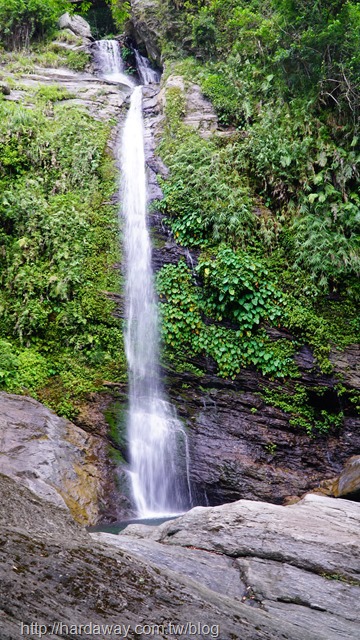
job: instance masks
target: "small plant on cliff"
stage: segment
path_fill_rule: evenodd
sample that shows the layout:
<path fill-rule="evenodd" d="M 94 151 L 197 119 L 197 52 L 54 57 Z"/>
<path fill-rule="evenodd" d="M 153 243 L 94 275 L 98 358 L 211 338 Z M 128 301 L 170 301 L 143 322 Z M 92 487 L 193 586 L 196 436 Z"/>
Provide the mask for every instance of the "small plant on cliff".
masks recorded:
<path fill-rule="evenodd" d="M 317 409 L 315 404 L 310 402 L 310 395 L 308 390 L 302 385 L 297 383 L 293 389 L 286 386 L 280 387 L 276 390 L 264 389 L 263 394 L 264 399 L 267 404 L 277 407 L 290 414 L 290 425 L 295 428 L 306 431 L 309 437 L 321 436 L 330 432 L 338 431 L 342 428 L 344 415 L 342 411 L 335 413 L 331 413 L 326 410 Z M 318 397 L 322 396 L 324 389 L 319 389 L 317 393 Z"/>

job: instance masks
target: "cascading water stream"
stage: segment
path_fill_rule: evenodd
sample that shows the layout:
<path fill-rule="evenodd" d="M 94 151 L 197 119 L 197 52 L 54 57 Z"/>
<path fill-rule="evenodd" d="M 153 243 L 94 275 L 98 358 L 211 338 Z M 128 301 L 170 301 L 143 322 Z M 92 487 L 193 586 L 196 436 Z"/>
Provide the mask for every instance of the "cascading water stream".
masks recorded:
<path fill-rule="evenodd" d="M 140 54 L 138 50 L 134 50 L 137 68 L 141 84 L 145 85 L 156 84 L 160 82 L 160 72 L 154 69 L 151 65 L 148 59 Z"/>
<path fill-rule="evenodd" d="M 130 388 L 128 429 L 133 493 L 139 515 L 145 517 L 183 511 L 189 503 L 184 500 L 184 487 L 179 479 L 178 440 L 184 440 L 185 434 L 170 405 L 164 398 L 159 375 L 158 320 L 151 265 L 151 247 L 146 218 L 147 208 L 143 126 L 142 115 L 142 87 L 136 87 L 132 93 L 130 109 L 125 123 L 122 143 L 123 211 L 126 220 L 125 247 L 127 271 L 126 284 L 127 327 L 126 334 L 126 351 L 129 368 Z"/>
<path fill-rule="evenodd" d="M 124 84 L 130 87 L 135 87 L 134 83 L 130 77 L 125 74 L 123 61 L 122 61 L 119 43 L 115 40 L 101 40 L 95 42 L 92 46 L 92 53 L 96 67 L 97 67 L 102 78 L 108 81 Z"/>
<path fill-rule="evenodd" d="M 124 126 L 121 147 L 121 161 L 122 183 L 121 189 L 122 213 L 125 219 L 126 296 L 126 320 L 125 343 L 129 374 L 129 405 L 127 426 L 130 458 L 130 473 L 133 495 L 139 517 L 144 518 L 181 513 L 189 507 L 191 502 L 186 434 L 171 405 L 167 402 L 161 383 L 159 368 L 159 352 L 158 319 L 151 264 L 151 246 L 147 220 L 147 192 L 144 147 L 144 128 L 142 112 L 142 86 L 136 86 L 132 93 L 129 111 Z M 98 61 L 103 78 L 117 77 L 123 85 L 123 67 L 117 41 L 105 41 L 107 46 L 97 43 Z M 139 53 L 139 75 L 143 82 L 159 82 L 159 76 Z M 111 42 L 116 42 L 116 52 Z"/>

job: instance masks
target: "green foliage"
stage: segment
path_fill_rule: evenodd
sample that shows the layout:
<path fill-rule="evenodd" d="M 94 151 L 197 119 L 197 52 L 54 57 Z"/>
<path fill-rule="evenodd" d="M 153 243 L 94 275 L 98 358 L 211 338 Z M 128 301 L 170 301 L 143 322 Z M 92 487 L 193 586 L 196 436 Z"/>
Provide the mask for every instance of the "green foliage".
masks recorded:
<path fill-rule="evenodd" d="M 89 53 L 85 51 L 73 51 L 69 50 L 71 51 L 66 52 L 66 65 L 70 68 L 76 71 L 83 71 L 89 63 L 91 58 Z"/>
<path fill-rule="evenodd" d="M 174 134 L 179 129 L 181 122 L 181 118 L 184 116 L 186 108 L 184 96 L 182 91 L 180 87 L 169 87 L 166 92 L 166 99 L 164 111 L 166 118 L 166 122 L 170 135 L 173 131 Z"/>
<path fill-rule="evenodd" d="M 82 38 L 81 38 L 70 31 L 71 30 L 64 29 L 58 31 L 53 34 L 53 37 L 56 42 L 64 42 L 70 44 L 77 45 L 81 45 L 82 43 Z"/>
<path fill-rule="evenodd" d="M 12 102 L 0 103 L 0 219 L 1 223 L 0 244 L 1 289 L 0 296 L 0 335 L 2 351 L 0 366 L 2 387 L 10 391 L 31 393 L 68 418 L 76 415 L 76 402 L 88 393 L 100 389 L 103 381 L 125 379 L 125 355 L 121 352 L 122 340 L 122 326 L 112 315 L 113 305 L 103 292 L 118 290 L 119 282 L 112 265 L 119 260 L 117 241 L 117 217 L 113 207 L 104 204 L 110 197 L 114 188 L 114 169 L 105 152 L 110 127 L 94 120 L 79 108 L 63 102 L 69 96 L 57 88 L 49 86 L 38 90 L 32 110 Z"/>
<path fill-rule="evenodd" d="M 12 344 L 6 340 L 0 339 L 0 382 L 1 386 L 6 387 L 11 386 L 13 382 L 16 375 L 16 370 L 18 361 L 16 355 L 13 351 Z"/>
<path fill-rule="evenodd" d="M 359 95 L 360 8 L 357 2 L 350 2 L 342 0 L 330 3 L 326 2 L 313 3 L 303 0 L 291 2 L 287 0 L 274 0 L 279 12 L 279 25 L 285 32 L 275 58 L 280 63 L 290 88 L 297 87 L 301 90 L 313 90 L 317 84 L 319 101 L 327 106 L 349 113 L 355 117 L 359 112 Z"/>
<path fill-rule="evenodd" d="M 214 141 L 204 141 L 197 134 L 186 132 L 182 127 L 175 129 L 183 112 L 183 101 L 179 98 L 168 105 L 167 116 L 175 112 L 176 118 L 170 118 L 170 137 L 165 139 L 161 149 L 164 160 L 171 170 L 170 178 L 162 183 L 164 197 L 159 206 L 168 217 L 172 231 L 180 244 L 191 246 L 203 245 L 210 241 L 218 242 L 223 238 L 236 245 L 242 245 L 254 235 L 256 219 L 252 209 L 252 205 L 246 180 L 239 174 L 233 164 L 234 160 L 233 148 L 229 145 L 224 148 L 218 147 Z M 174 131 L 179 133 L 174 139 Z"/>
<path fill-rule="evenodd" d="M 189 352 L 194 356 L 210 356 L 217 363 L 219 376 L 235 378 L 243 366 L 255 365 L 265 374 L 282 377 L 293 373 L 292 357 L 295 348 L 290 344 L 281 349 L 270 342 L 263 330 L 258 330 L 251 316 L 252 330 L 245 330 L 241 327 L 228 328 L 219 324 L 219 317 L 206 316 L 209 304 L 206 297 L 199 288 L 195 286 L 191 273 L 182 260 L 177 266 L 167 264 L 158 275 L 158 284 L 164 341 L 166 347 L 174 353 L 171 359 L 177 363 L 188 359 Z M 230 299 L 233 296 L 228 291 Z"/>
<path fill-rule="evenodd" d="M 206 8 L 202 7 L 198 15 L 193 19 L 192 30 L 193 46 L 208 57 L 214 52 L 216 39 L 216 26 L 214 17 L 209 14 Z"/>
<path fill-rule="evenodd" d="M 270 442 L 265 445 L 265 449 L 268 454 L 273 456 L 276 454 L 277 448 L 277 444 L 272 442 Z"/>
<path fill-rule="evenodd" d="M 282 222 L 285 206 L 293 218 L 290 228 L 293 240 L 293 259 L 295 264 L 306 269 L 322 288 L 326 288 L 331 280 L 336 280 L 344 276 L 358 275 L 360 271 L 360 254 L 359 233 L 360 229 L 359 198 L 356 187 L 359 174 L 360 157 L 355 150 L 357 139 L 353 139 L 348 147 L 340 146 L 331 140 L 329 128 L 307 115 L 303 105 L 293 105 L 287 108 L 282 105 L 272 105 L 271 109 L 265 108 L 249 130 L 249 134 L 239 146 L 239 161 L 241 166 L 252 174 L 258 194 L 277 211 Z"/>
<path fill-rule="evenodd" d="M 269 272 L 259 261 L 244 252 L 235 252 L 225 246 L 220 245 L 216 255 L 207 259 L 201 258 L 197 270 L 201 275 L 204 285 L 204 295 L 206 299 L 206 313 L 220 321 L 225 317 L 239 324 L 242 330 L 251 330 L 265 320 L 274 323 L 282 314 L 281 306 L 285 304 L 283 295 L 271 281 Z"/>
<path fill-rule="evenodd" d="M 205 96 L 210 99 L 216 110 L 218 115 L 219 123 L 224 126 L 237 125 L 244 123 L 244 113 L 241 108 L 241 102 L 239 105 L 239 92 L 237 87 L 233 83 L 229 81 L 220 73 L 208 73 L 201 81 L 201 87 Z"/>
<path fill-rule="evenodd" d="M 318 106 L 336 110 L 342 117 L 349 118 L 355 123 L 359 113 L 360 102 L 359 77 L 360 61 L 359 56 L 360 10 L 358 2 L 342 0 L 334 2 L 303 0 L 251 0 L 243 3 L 233 0 L 210 0 L 206 2 L 174 2 L 167 0 L 160 19 L 170 21 L 165 35 L 168 40 L 172 40 L 177 49 L 197 56 L 205 60 L 210 56 L 215 60 L 228 60 L 226 64 L 220 63 L 221 69 L 228 67 L 226 73 L 220 73 L 226 83 L 231 73 L 229 66 L 236 64 L 234 70 L 238 83 L 252 70 L 260 86 L 262 82 L 260 75 L 272 77 L 286 97 L 311 96 Z M 176 30 L 171 27 L 176 23 Z"/>
<path fill-rule="evenodd" d="M 236 323 L 242 331 L 251 330 L 265 323 L 274 324 L 291 331 L 299 345 L 309 343 L 323 373 L 333 372 L 329 357 L 332 343 L 345 346 L 358 339 L 359 327 L 356 323 L 358 292 L 351 282 L 357 271 L 356 233 L 358 218 L 355 202 L 357 197 L 352 191 L 344 202 L 347 185 L 352 187 L 357 174 L 357 157 L 353 151 L 345 152 L 332 141 L 327 127 L 305 114 L 302 103 L 287 106 L 269 103 L 248 126 L 247 136 L 235 135 L 225 142 L 214 139 L 203 140 L 184 125 L 185 99 L 181 89 L 173 87 L 166 92 L 166 135 L 160 147 L 161 154 L 170 171 L 170 176 L 162 182 L 164 197 L 158 207 L 164 212 L 177 241 L 186 246 L 197 246 L 207 250 L 200 257 L 198 271 L 202 279 L 201 311 L 214 322 Z M 318 230 L 311 237 L 312 246 L 304 237 L 305 230 L 311 232 L 310 225 L 306 226 L 305 207 L 316 207 L 317 197 L 309 197 L 310 192 L 319 193 L 323 208 L 317 211 Z M 342 237 L 343 263 L 334 238 L 329 239 L 328 255 L 325 246 L 326 234 L 321 226 L 328 215 L 333 216 L 332 233 Z M 345 292 L 338 303 L 331 303 L 325 298 L 330 288 L 335 290 L 347 276 Z M 187 60 L 178 66 L 188 75 L 194 73 L 199 78 L 199 68 Z M 351 212 L 347 227 L 336 224 L 344 209 Z M 276 347 L 280 345 L 279 360 L 286 356 L 280 341 L 272 345 L 272 357 L 276 357 Z M 296 368 L 285 365 L 289 375 L 296 375 Z M 254 339 L 262 341 L 262 334 L 254 332 Z M 321 195 L 320 184 L 326 196 Z"/>
<path fill-rule="evenodd" d="M 55 85 L 43 85 L 38 88 L 36 92 L 37 97 L 42 99 L 47 102 L 55 102 L 69 99 L 74 97 L 66 88 Z"/>
<path fill-rule="evenodd" d="M 18 48 L 27 47 L 32 39 L 39 39 L 55 28 L 58 19 L 62 13 L 71 9 L 71 4 L 66 0 L 0 0 L 0 37 L 5 46 L 13 49 Z"/>
<path fill-rule="evenodd" d="M 324 578 L 329 580 L 333 580 L 340 581 L 346 584 L 353 586 L 360 586 L 360 581 L 341 574 L 335 573 L 337 574 L 326 573 L 328 572 L 323 572 L 319 574 L 319 575 Z"/>
<path fill-rule="evenodd" d="M 110 7 L 114 22 L 116 26 L 119 30 L 123 29 L 126 22 L 130 17 L 131 7 L 131 3 L 126 0 L 106 0 Z"/>
<path fill-rule="evenodd" d="M 56 33 L 56 41 L 38 43 L 29 50 L 23 51 L 11 51 L 1 54 L 1 60 L 4 65 L 7 72 L 23 74 L 33 72 L 36 66 L 57 68 L 66 66 L 78 71 L 82 71 L 90 61 L 90 55 L 85 51 L 66 49 L 57 43 L 60 38 Z M 66 32 L 59 32 L 61 34 Z"/>
<path fill-rule="evenodd" d="M 337 431 L 342 428 L 344 415 L 343 412 L 335 413 L 331 413 L 322 409 L 318 409 L 310 402 L 309 391 L 302 385 L 296 383 L 294 391 L 286 387 L 275 390 L 266 389 L 263 393 L 263 397 L 266 403 L 281 409 L 290 415 L 290 426 L 304 430 L 311 437 Z M 317 388 L 318 398 L 322 396 L 325 389 Z"/>

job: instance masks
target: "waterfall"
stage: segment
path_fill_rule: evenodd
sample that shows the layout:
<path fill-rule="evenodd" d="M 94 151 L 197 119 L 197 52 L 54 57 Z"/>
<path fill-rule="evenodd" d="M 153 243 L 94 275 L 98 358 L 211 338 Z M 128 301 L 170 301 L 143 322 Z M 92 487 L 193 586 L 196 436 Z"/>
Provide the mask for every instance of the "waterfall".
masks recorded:
<path fill-rule="evenodd" d="M 125 74 L 123 61 L 121 57 L 121 52 L 119 44 L 116 40 L 101 40 L 95 42 L 92 46 L 92 52 L 95 65 L 103 79 L 113 82 L 124 84 L 133 88 L 134 84 L 129 76 Z"/>
<path fill-rule="evenodd" d="M 142 115 L 142 87 L 136 87 L 132 93 L 130 109 L 124 127 L 122 145 L 122 192 L 123 212 L 125 217 L 126 293 L 127 324 L 125 345 L 129 369 L 129 400 L 128 431 L 133 493 L 139 516 L 146 517 L 183 511 L 188 505 L 188 491 L 181 478 L 179 444 L 183 450 L 183 459 L 187 459 L 186 435 L 170 404 L 166 401 L 159 376 L 159 350 L 157 310 L 151 265 L 151 246 L 146 217 L 147 207 L 143 120 Z"/>
<path fill-rule="evenodd" d="M 138 73 L 140 80 L 141 84 L 146 85 L 159 83 L 160 79 L 160 72 L 152 68 L 152 67 L 148 59 L 140 54 L 139 51 L 135 49 L 134 51 Z"/>
<path fill-rule="evenodd" d="M 134 88 L 131 96 L 130 107 L 124 126 L 121 144 L 121 166 L 122 180 L 121 189 L 122 213 L 125 220 L 124 238 L 126 267 L 126 319 L 125 344 L 129 375 L 129 404 L 127 428 L 130 458 L 130 475 L 134 500 L 138 514 L 142 518 L 179 513 L 187 509 L 191 502 L 188 445 L 185 432 L 163 390 L 159 369 L 159 344 L 157 308 L 151 264 L 151 245 L 147 221 L 147 192 L 144 147 L 144 128 L 142 112 L 142 86 Z M 125 76 L 118 43 L 114 41 L 98 41 L 94 47 L 94 60 L 102 77 L 124 84 L 124 79 L 134 87 L 132 82 Z M 144 57 L 136 52 L 139 75 L 144 83 L 159 82 L 159 76 Z"/>

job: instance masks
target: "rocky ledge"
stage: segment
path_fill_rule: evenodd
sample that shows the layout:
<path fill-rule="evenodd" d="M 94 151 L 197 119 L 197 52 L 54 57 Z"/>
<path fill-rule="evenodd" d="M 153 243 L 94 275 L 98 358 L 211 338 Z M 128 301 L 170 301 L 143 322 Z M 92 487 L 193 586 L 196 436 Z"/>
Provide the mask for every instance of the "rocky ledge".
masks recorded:
<path fill-rule="evenodd" d="M 118 625 L 103 636 L 109 638 L 149 638 L 150 625 L 159 625 L 159 638 L 218 638 L 226 640 L 333 640 L 358 638 L 357 618 L 359 613 L 360 571 L 357 538 L 360 521 L 359 503 L 310 495 L 298 504 L 287 507 L 244 501 L 213 508 L 196 508 L 178 519 L 155 528 L 139 526 L 128 527 L 122 535 L 90 534 L 76 524 L 66 511 L 36 495 L 10 478 L 0 475 L 1 506 L 0 512 L 0 587 L 2 595 L 0 608 L 1 640 L 16 640 L 27 632 L 23 625 L 40 625 L 44 638 L 83 638 L 80 625 L 90 625 L 86 637 L 99 638 L 98 625 Z M 170 625 L 188 625 L 180 635 Z"/>
<path fill-rule="evenodd" d="M 173 570 L 214 592 L 230 598 L 234 603 L 242 605 L 242 622 L 239 621 L 237 638 L 263 638 L 282 637 L 332 640 L 358 638 L 360 582 L 360 553 L 357 540 L 360 521 L 360 504 L 309 494 L 299 503 L 286 507 L 244 500 L 214 508 L 197 507 L 180 518 L 154 528 L 138 525 L 130 525 L 122 535 L 98 534 L 92 537 L 124 551 L 128 551 L 157 566 Z M 244 629 L 244 611 L 250 610 L 259 614 L 259 629 Z M 283 627 L 284 623 L 294 626 L 291 630 Z"/>

